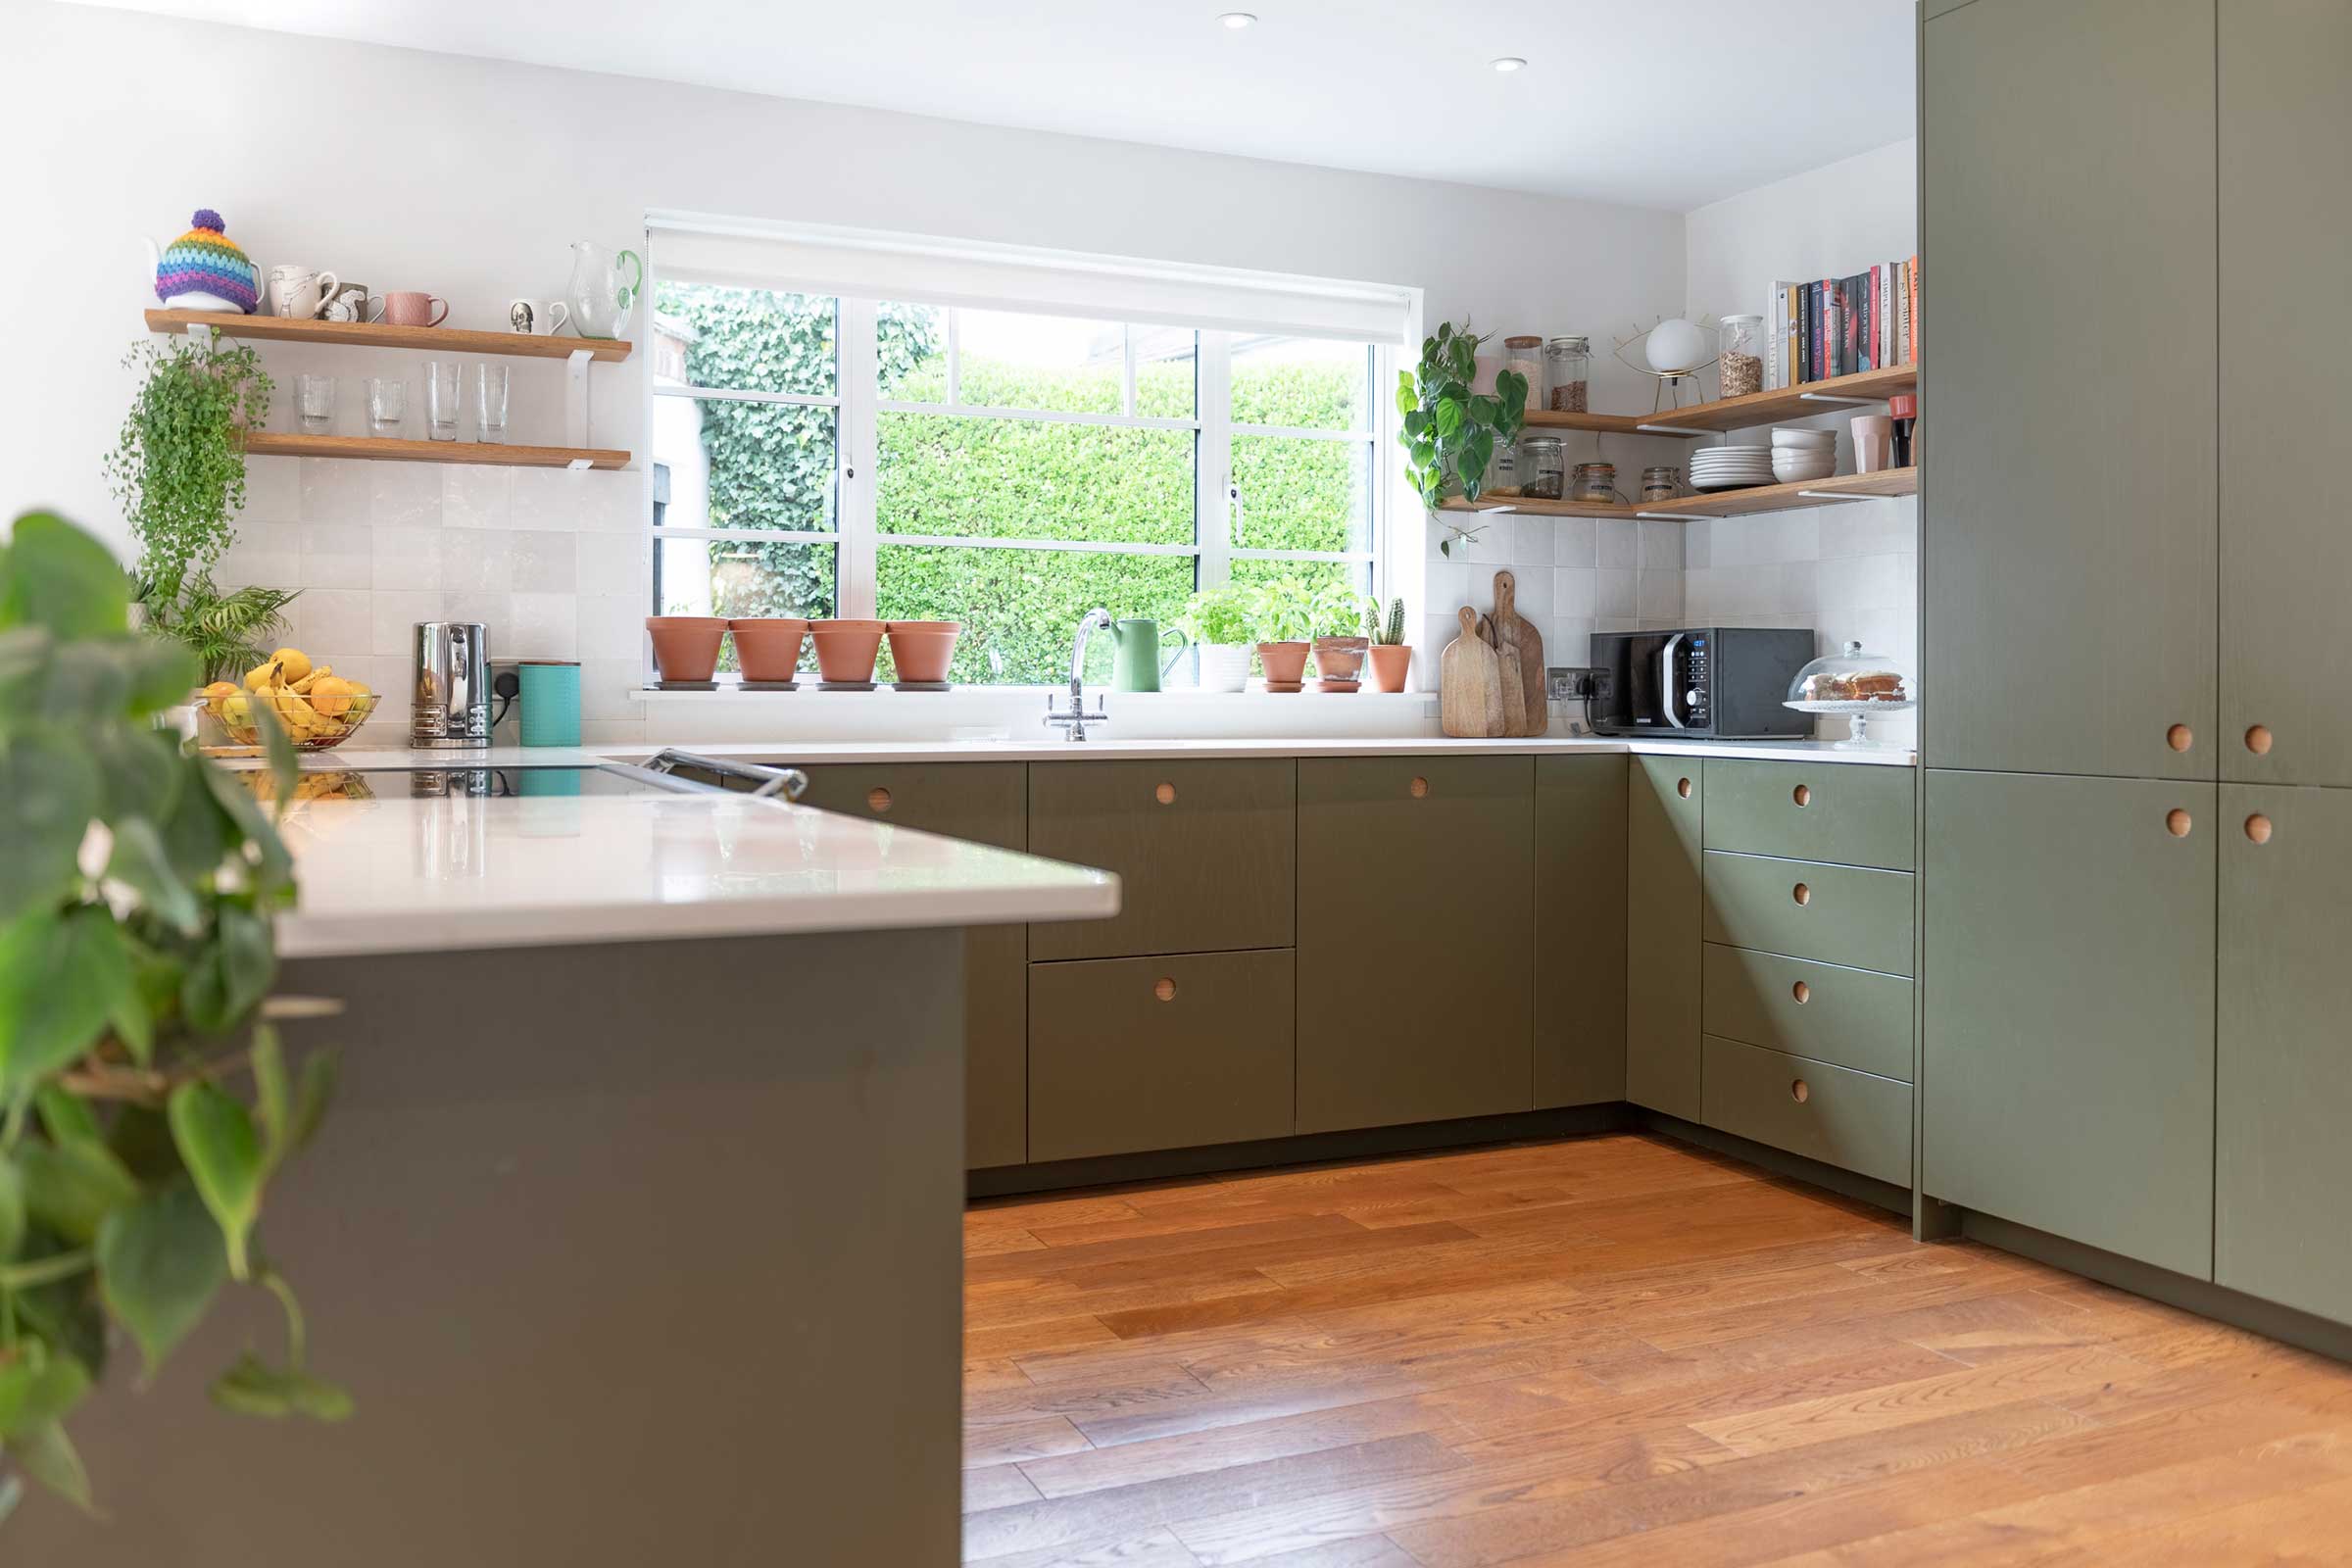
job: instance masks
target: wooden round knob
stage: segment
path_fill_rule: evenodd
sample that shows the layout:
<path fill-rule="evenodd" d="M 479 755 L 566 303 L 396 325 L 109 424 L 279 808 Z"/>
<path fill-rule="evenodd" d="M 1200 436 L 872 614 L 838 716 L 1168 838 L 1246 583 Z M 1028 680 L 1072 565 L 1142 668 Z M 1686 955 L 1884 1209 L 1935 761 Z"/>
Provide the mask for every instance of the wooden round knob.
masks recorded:
<path fill-rule="evenodd" d="M 1687 799 L 1692 794 L 1692 781 L 1688 777 L 1683 777 L 1678 780 L 1676 787 L 1678 796 Z"/>
<path fill-rule="evenodd" d="M 2256 812 L 2245 818 L 2244 829 L 2247 838 L 2255 844 L 2267 844 L 2272 837 L 2273 827 L 2271 819 L 2264 813 Z"/>
<path fill-rule="evenodd" d="M 1153 987 L 1153 995 L 1161 1003 L 1171 1002 L 1175 998 L 1177 988 L 1172 978 L 1163 976 L 1156 980 Z"/>
<path fill-rule="evenodd" d="M 1812 793 L 1808 785 L 1799 784 L 1792 792 L 1792 798 L 1794 805 L 1801 808 L 1809 806 L 1812 798 Z"/>
<path fill-rule="evenodd" d="M 1408 792 L 1411 797 L 1417 799 L 1426 798 L 1431 790 L 1427 777 L 1416 775 L 1409 781 Z"/>
<path fill-rule="evenodd" d="M 1157 803 L 1163 806 L 1172 804 L 1176 798 L 1176 791 L 1171 782 L 1161 782 L 1155 786 L 1154 797 Z"/>
<path fill-rule="evenodd" d="M 1809 905 L 1812 896 L 1812 892 L 1808 884 L 1799 882 L 1792 888 L 1792 900 L 1800 906 Z"/>
<path fill-rule="evenodd" d="M 2249 752 L 2255 755 L 2266 755 L 2272 750 L 2273 734 L 2266 725 L 2256 724 L 2249 727 L 2245 733 L 2244 743 Z"/>
<path fill-rule="evenodd" d="M 2191 749 L 2194 739 L 2193 732 L 2188 724 L 2175 723 L 2167 730 L 2167 745 L 2176 753 L 2185 753 Z"/>
<path fill-rule="evenodd" d="M 1791 1081 L 1789 1093 L 1793 1101 L 1799 1103 L 1808 1102 L 1810 1096 L 1809 1084 L 1800 1078 Z"/>
<path fill-rule="evenodd" d="M 1795 1002 L 1800 1005 L 1809 1003 L 1811 993 L 1809 983 L 1799 979 L 1791 988 L 1791 994 Z"/>
<path fill-rule="evenodd" d="M 865 799 L 870 810 L 878 814 L 889 811 L 893 804 L 893 794 L 888 788 L 876 786 L 867 792 Z"/>
<path fill-rule="evenodd" d="M 2176 808 L 2167 812 L 2166 823 L 2167 829 L 2173 836 L 2185 838 L 2190 832 L 2193 824 L 2189 811 Z"/>

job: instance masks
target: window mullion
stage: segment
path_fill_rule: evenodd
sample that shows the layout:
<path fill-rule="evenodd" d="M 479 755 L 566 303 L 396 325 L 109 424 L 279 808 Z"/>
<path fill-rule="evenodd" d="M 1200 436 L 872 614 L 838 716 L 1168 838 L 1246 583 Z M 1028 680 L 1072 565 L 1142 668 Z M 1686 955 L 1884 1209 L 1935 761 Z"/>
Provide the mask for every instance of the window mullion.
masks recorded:
<path fill-rule="evenodd" d="M 1197 442 L 1196 541 L 1200 550 L 1196 581 L 1199 589 L 1220 588 L 1229 584 L 1232 555 L 1231 497 L 1233 480 L 1230 379 L 1231 334 L 1219 331 L 1201 331 L 1197 338 L 1197 406 L 1200 426 Z"/>
<path fill-rule="evenodd" d="M 842 468 L 839 514 L 840 543 L 837 564 L 839 614 L 854 618 L 873 618 L 877 600 L 876 500 L 878 487 L 878 311 L 875 301 L 844 298 L 839 301 L 840 388 L 842 395 L 839 441 Z"/>

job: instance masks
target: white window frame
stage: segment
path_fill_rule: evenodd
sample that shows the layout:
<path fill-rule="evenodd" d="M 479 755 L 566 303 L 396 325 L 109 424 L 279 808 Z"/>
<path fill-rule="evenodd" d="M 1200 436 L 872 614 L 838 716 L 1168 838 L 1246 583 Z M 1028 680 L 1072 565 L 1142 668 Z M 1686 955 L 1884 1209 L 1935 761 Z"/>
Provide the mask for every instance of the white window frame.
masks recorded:
<path fill-rule="evenodd" d="M 1358 564 L 1375 597 L 1418 593 L 1397 580 L 1396 562 L 1417 559 L 1417 542 L 1401 551 L 1392 529 L 1392 477 L 1396 420 L 1392 400 L 1396 351 L 1384 344 L 1367 344 L 1366 427 L 1347 431 L 1235 422 L 1230 419 L 1231 348 L 1236 339 L 1268 335 L 1196 328 L 1196 413 L 1192 418 L 1135 415 L 1136 325 L 1126 321 L 1120 415 L 972 406 L 959 402 L 959 307 L 947 306 L 948 400 L 937 404 L 878 397 L 878 300 L 828 294 L 836 303 L 836 384 L 833 396 L 700 387 L 648 378 L 652 398 L 752 402 L 832 409 L 835 416 L 836 477 L 833 531 L 654 524 L 648 508 L 649 550 L 664 539 L 815 544 L 835 547 L 837 615 L 872 619 L 878 603 L 878 556 L 881 545 L 1092 553 L 1195 560 L 1197 590 L 1224 586 L 1234 560 Z M 911 534 L 878 530 L 878 419 L 888 413 L 1085 424 L 1109 428 L 1186 430 L 1196 435 L 1196 504 L 1193 538 L 1188 544 Z M 1235 436 L 1327 440 L 1366 447 L 1367 548 L 1324 553 L 1235 546 L 1241 502 L 1234 481 L 1232 443 Z M 770 286 L 794 293 L 789 282 Z"/>

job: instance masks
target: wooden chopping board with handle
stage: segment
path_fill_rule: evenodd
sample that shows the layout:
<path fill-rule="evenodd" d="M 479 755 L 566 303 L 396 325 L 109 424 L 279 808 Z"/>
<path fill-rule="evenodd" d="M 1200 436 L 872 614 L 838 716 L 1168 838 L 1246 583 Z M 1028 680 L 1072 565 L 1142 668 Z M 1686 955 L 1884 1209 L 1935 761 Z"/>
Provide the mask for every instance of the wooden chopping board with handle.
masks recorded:
<path fill-rule="evenodd" d="M 1518 675 L 1519 659 L 1511 623 L 1499 614 L 1499 604 L 1496 614 L 1491 618 L 1482 617 L 1481 626 L 1483 637 L 1496 653 L 1502 713 L 1501 728 L 1493 733 L 1500 736 L 1515 737 L 1527 734 L 1523 687 Z"/>
<path fill-rule="evenodd" d="M 1478 612 L 1465 605 L 1458 611 L 1459 634 L 1442 651 L 1440 675 L 1441 726 L 1446 735 L 1460 738 L 1476 738 L 1503 735 L 1500 670 L 1495 652 L 1478 635 Z"/>
<path fill-rule="evenodd" d="M 1517 708 L 1518 726 L 1508 733 L 1517 736 L 1543 735 L 1548 729 L 1548 706 L 1544 656 L 1541 632 L 1515 610 L 1515 576 L 1506 569 L 1495 572 L 1494 617 L 1498 636 L 1498 646 L 1508 648 L 1511 654 L 1500 661 L 1500 678 L 1506 685 L 1516 680 L 1521 695 L 1515 705 L 1506 698 L 1506 709 Z"/>

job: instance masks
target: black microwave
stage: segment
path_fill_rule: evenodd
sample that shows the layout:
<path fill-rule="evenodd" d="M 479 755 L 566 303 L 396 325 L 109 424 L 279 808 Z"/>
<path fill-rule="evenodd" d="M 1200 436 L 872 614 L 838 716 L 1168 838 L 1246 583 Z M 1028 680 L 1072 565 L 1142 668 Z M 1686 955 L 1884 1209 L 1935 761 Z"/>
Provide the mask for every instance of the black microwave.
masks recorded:
<path fill-rule="evenodd" d="M 1815 632 L 1804 628 L 1713 627 L 1592 634 L 1591 662 L 1606 675 L 1606 693 L 1590 705 L 1594 729 L 1609 734 L 1679 734 L 1698 738 L 1753 739 L 1810 735 L 1812 716 L 1785 707 L 1790 686 L 1802 667 L 1815 657 Z"/>

